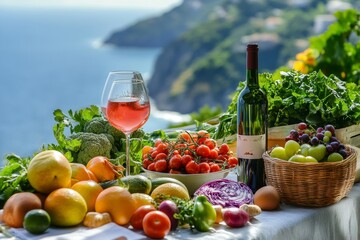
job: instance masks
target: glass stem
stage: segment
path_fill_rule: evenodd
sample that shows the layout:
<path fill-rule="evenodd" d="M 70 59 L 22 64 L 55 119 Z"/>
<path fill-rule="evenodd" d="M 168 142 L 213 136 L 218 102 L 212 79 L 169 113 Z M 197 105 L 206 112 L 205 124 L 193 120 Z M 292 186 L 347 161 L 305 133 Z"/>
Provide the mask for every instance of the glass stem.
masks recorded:
<path fill-rule="evenodd" d="M 126 140 L 126 176 L 130 176 L 130 134 L 126 133 L 128 134 L 125 134 Z"/>

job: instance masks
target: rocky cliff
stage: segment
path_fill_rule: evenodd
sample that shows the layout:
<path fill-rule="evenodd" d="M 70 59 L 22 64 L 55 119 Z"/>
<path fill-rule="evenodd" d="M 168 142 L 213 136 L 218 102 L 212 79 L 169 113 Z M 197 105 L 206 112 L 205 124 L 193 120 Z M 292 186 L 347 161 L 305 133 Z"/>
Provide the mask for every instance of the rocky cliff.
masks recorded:
<path fill-rule="evenodd" d="M 107 42 L 122 46 L 163 46 L 163 49 L 156 62 L 153 74 L 148 85 L 150 95 L 156 102 L 159 109 L 176 111 L 186 113 L 197 111 L 206 104 L 210 106 L 221 106 L 224 110 L 230 101 L 230 94 L 234 92 L 239 82 L 245 80 L 245 47 L 248 42 L 258 42 L 260 49 L 259 72 L 270 71 L 287 64 L 288 60 L 293 58 L 297 52 L 304 50 L 307 46 L 307 38 L 313 34 L 314 19 L 316 15 L 326 13 L 326 0 L 310 0 L 300 8 L 291 1 L 275 0 L 219 0 L 213 1 L 201 0 L 189 0 L 160 17 L 141 22 L 125 30 L 113 34 Z M 140 40 L 138 36 L 146 36 Z"/>

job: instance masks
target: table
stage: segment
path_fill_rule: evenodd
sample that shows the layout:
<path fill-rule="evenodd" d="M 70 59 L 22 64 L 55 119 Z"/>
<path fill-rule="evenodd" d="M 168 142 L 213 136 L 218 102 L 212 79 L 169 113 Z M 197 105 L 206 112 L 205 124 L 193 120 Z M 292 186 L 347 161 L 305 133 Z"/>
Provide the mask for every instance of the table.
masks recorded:
<path fill-rule="evenodd" d="M 252 240 L 265 240 L 270 239 L 283 240 L 319 240 L 349 240 L 360 239 L 360 183 L 356 183 L 353 187 L 348 196 L 344 198 L 339 202 L 330 206 L 319 208 L 305 208 L 282 204 L 278 210 L 274 211 L 264 211 L 244 227 L 235 229 L 228 228 L 224 223 L 215 226 L 216 232 L 201 233 L 196 231 L 191 231 L 187 229 L 179 229 L 167 235 L 166 239 L 170 240 L 185 239 L 222 240 L 229 239 L 233 240 L 237 239 Z M 98 234 L 92 237 L 81 238 L 84 239 L 99 239 L 99 235 L 103 240 L 112 239 L 110 235 L 114 236 L 114 229 L 121 231 L 121 227 L 114 224 L 113 229 L 107 234 Z M 41 235 L 30 239 L 40 239 L 45 236 Z M 75 239 L 73 235 L 69 238 L 60 238 L 63 239 Z M 139 236 L 143 239 L 147 239 L 145 237 Z M 131 240 L 136 238 L 127 238 Z M 51 239 L 59 239 L 57 238 L 48 238 Z"/>
<path fill-rule="evenodd" d="M 282 204 L 279 210 L 275 211 L 263 212 L 243 228 L 231 229 L 223 225 L 217 227 L 216 233 L 200 233 L 181 230 L 170 234 L 167 239 L 205 239 L 209 240 L 242 239 L 254 240 L 257 239 L 262 240 L 266 239 L 287 240 L 311 240 L 319 239 L 330 240 L 347 240 L 360 239 L 360 182 L 354 185 L 350 194 L 339 202 L 330 206 L 319 208 L 304 208 Z"/>

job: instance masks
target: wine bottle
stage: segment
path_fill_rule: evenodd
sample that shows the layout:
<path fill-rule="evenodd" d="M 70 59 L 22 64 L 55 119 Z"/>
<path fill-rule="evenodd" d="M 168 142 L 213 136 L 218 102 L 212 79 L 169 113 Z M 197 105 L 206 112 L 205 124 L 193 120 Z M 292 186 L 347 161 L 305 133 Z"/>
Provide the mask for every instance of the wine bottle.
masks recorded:
<path fill-rule="evenodd" d="M 262 154 L 267 150 L 267 112 L 268 104 L 266 95 L 259 86 L 258 77 L 258 53 L 259 49 L 257 44 L 248 44 L 247 47 L 246 85 L 239 95 L 237 105 L 237 139 L 238 175 L 238 181 L 245 183 L 249 186 L 254 193 L 260 188 L 266 185 L 265 180 L 264 161 L 262 158 Z"/>

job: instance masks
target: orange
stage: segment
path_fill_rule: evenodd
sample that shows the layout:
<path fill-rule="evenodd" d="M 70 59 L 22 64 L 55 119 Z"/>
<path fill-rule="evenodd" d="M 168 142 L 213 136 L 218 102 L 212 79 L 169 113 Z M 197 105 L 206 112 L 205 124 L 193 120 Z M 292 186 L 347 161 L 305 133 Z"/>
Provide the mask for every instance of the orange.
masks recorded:
<path fill-rule="evenodd" d="M 64 155 L 58 151 L 54 150 L 46 150 L 39 153 L 29 162 L 27 177 L 32 187 L 41 193 L 49 193 L 56 189 L 65 187 L 69 187 L 71 183 L 71 168 L 70 164 Z"/>
<path fill-rule="evenodd" d="M 142 193 L 133 193 L 132 196 L 135 202 L 135 208 L 137 209 L 141 206 L 146 205 L 150 205 L 155 206 L 155 202 L 153 198 L 149 195 Z"/>
<path fill-rule="evenodd" d="M 120 225 L 124 225 L 128 224 L 132 216 L 136 209 L 135 205 L 135 201 L 132 196 L 130 192 L 126 189 L 122 187 L 118 186 L 112 186 L 102 191 L 99 195 L 97 199 L 95 204 L 95 208 L 96 212 L 105 213 L 103 212 L 108 212 L 111 216 L 114 222 Z"/>
<path fill-rule="evenodd" d="M 23 227 L 23 223 L 24 217 L 28 211 L 35 209 L 41 209 L 42 207 L 41 201 L 39 197 L 32 193 L 28 192 L 22 192 L 20 193 L 16 193 L 11 196 L 6 202 L 3 208 L 3 214 L 2 219 L 5 224 L 10 227 L 19 228 Z"/>
<path fill-rule="evenodd" d="M 99 184 L 92 180 L 88 180 L 86 181 L 80 181 L 74 184 L 71 188 L 72 189 L 76 191 L 85 199 L 87 206 L 87 210 L 88 212 L 93 211 L 95 211 L 95 205 L 96 199 L 98 196 L 103 190 L 103 188 Z"/>
<path fill-rule="evenodd" d="M 63 227 L 67 227 L 76 225 L 82 222 L 87 212 L 87 207 L 86 202 L 82 196 L 76 191 L 72 189 L 68 188 L 60 188 L 50 193 L 46 199 L 45 202 L 44 210 L 48 212 L 50 216 L 52 224 L 56 226 Z"/>

